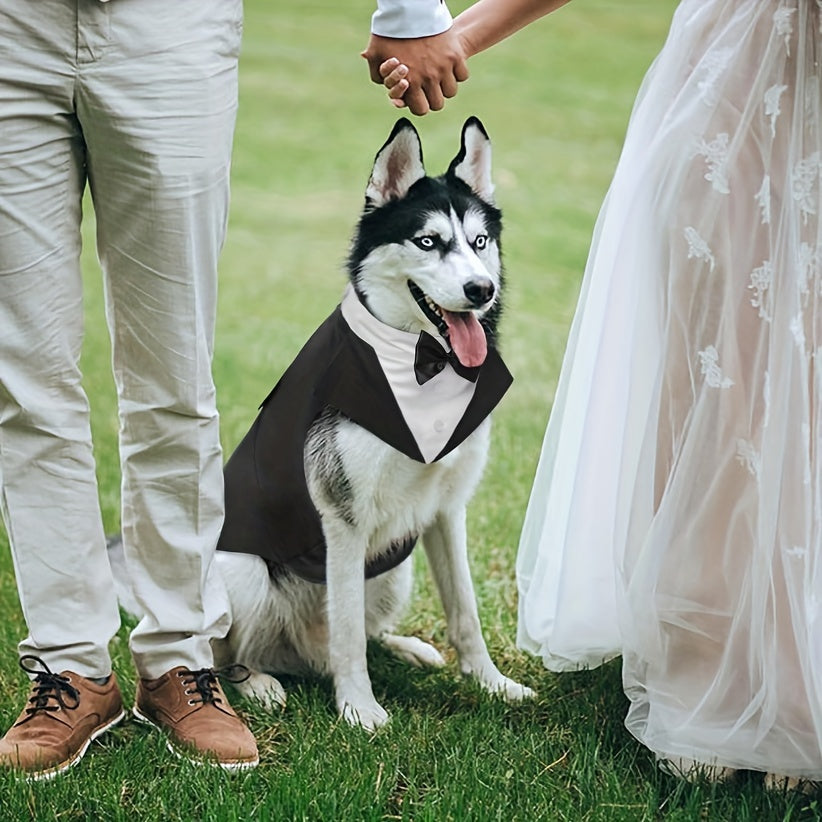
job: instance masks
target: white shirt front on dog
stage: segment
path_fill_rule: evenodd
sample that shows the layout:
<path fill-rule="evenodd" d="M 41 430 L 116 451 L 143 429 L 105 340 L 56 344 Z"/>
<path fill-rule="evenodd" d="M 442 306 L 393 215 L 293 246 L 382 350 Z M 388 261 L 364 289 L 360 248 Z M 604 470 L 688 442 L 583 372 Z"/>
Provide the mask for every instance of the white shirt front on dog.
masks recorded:
<path fill-rule="evenodd" d="M 360 301 L 351 285 L 346 288 L 341 304 L 342 314 L 347 324 L 356 335 L 373 348 L 407 425 L 414 437 L 426 463 L 432 462 L 441 452 L 448 442 L 474 395 L 476 384 L 457 374 L 452 367 L 447 367 L 422 385 L 417 382 L 414 369 L 415 351 L 420 334 L 400 330 L 387 325 L 374 317 Z M 450 349 L 438 335 L 436 340 L 446 352 Z"/>

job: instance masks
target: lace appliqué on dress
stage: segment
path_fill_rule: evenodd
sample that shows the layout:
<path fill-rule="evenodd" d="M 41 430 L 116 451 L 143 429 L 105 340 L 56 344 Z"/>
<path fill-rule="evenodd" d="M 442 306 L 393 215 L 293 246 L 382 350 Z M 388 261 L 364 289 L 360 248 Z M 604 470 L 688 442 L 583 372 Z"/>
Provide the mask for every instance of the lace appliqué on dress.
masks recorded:
<path fill-rule="evenodd" d="M 688 244 L 688 259 L 696 258 L 708 262 L 712 271 L 715 266 L 715 258 L 707 243 L 699 234 L 695 228 L 689 226 L 685 228 L 683 233 Z"/>
<path fill-rule="evenodd" d="M 816 214 L 816 203 L 819 197 L 814 193 L 821 171 L 819 152 L 815 152 L 806 158 L 797 162 L 791 174 L 791 187 L 793 199 L 797 202 L 802 213 L 803 221 L 806 225 L 809 216 Z"/>
<path fill-rule="evenodd" d="M 705 378 L 705 382 L 709 387 L 727 389 L 734 385 L 734 381 L 724 375 L 718 364 L 718 353 L 716 348 L 712 345 L 697 353 L 700 361 L 701 372 Z"/>
<path fill-rule="evenodd" d="M 790 56 L 790 37 L 793 32 L 793 22 L 792 17 L 796 12 L 796 8 L 790 8 L 782 7 L 775 12 L 773 16 L 774 25 L 777 36 L 782 37 L 785 45 L 786 53 Z"/>
<path fill-rule="evenodd" d="M 723 132 L 718 134 L 714 140 L 708 143 L 704 138 L 700 140 L 695 153 L 705 157 L 708 169 L 704 176 L 706 180 L 710 181 L 714 189 L 720 193 L 728 194 L 730 190 L 728 185 L 727 168 L 729 140 L 729 135 Z"/>
<path fill-rule="evenodd" d="M 780 99 L 782 95 L 787 89 L 788 85 L 773 85 L 764 93 L 764 112 L 766 117 L 770 117 L 771 123 L 771 134 L 773 138 L 776 133 L 776 120 L 781 113 L 780 104 Z"/>
<path fill-rule="evenodd" d="M 737 441 L 737 452 L 736 457 L 738 462 L 745 467 L 751 475 L 758 478 L 760 474 L 761 464 L 761 458 L 753 442 L 745 439 L 739 438 Z"/>
<path fill-rule="evenodd" d="M 751 305 L 759 310 L 759 317 L 770 323 L 771 317 L 771 287 L 773 279 L 773 267 L 771 261 L 764 261 L 762 265 L 755 269 L 751 274 L 749 289 L 754 291 L 754 295 L 751 299 Z"/>

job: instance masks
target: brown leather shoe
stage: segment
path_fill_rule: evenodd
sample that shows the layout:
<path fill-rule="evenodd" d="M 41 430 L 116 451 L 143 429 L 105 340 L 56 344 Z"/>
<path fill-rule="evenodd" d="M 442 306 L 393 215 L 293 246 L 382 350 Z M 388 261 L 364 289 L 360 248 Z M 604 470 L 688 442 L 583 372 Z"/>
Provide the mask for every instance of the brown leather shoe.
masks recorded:
<path fill-rule="evenodd" d="M 28 780 L 50 779 L 79 762 L 92 741 L 121 720 L 124 714 L 119 688 L 113 672 L 105 684 L 99 684 L 69 671 L 55 675 L 40 658 L 25 654 L 20 660 L 20 666 L 29 673 L 36 673 L 27 704 L 15 723 L 0 741 L 0 766 L 21 770 Z M 25 663 L 33 660 L 41 669 L 27 667 Z"/>
<path fill-rule="evenodd" d="M 256 767 L 259 762 L 257 746 L 254 737 L 229 704 L 218 680 L 220 672 L 212 669 L 190 670 L 181 666 L 172 669 L 158 679 L 140 679 L 133 713 L 137 719 L 154 725 L 167 733 L 169 749 L 175 754 L 194 762 L 211 762 L 227 770 L 238 770 Z"/>

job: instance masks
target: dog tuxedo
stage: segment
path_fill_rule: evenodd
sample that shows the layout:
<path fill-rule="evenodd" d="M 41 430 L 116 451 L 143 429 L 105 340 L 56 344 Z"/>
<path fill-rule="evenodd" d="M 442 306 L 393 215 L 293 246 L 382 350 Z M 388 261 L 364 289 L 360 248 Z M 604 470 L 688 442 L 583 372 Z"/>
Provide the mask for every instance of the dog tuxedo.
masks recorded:
<path fill-rule="evenodd" d="M 308 429 L 326 407 L 334 409 L 412 459 L 429 464 L 440 459 L 462 443 L 493 410 L 513 380 L 495 348 L 489 344 L 485 361 L 478 368 L 463 368 L 440 336 L 400 331 L 377 320 L 362 303 L 350 284 L 340 305 L 315 332 L 260 407 L 258 417 L 225 466 L 225 520 L 218 546 L 221 550 L 255 554 L 265 559 L 270 569 L 285 568 L 312 582 L 325 582 L 325 544 L 319 515 L 311 500 L 304 471 L 304 448 Z M 418 537 L 414 533 L 390 545 L 365 568 L 369 578 L 394 567 L 409 555 Z"/>

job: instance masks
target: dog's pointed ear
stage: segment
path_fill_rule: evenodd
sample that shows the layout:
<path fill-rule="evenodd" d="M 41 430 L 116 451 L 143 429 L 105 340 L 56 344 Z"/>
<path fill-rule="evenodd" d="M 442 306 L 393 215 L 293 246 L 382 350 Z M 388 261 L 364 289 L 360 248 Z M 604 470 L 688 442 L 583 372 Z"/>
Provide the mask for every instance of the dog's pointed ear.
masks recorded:
<path fill-rule="evenodd" d="M 477 194 L 488 203 L 494 204 L 494 188 L 491 176 L 491 143 L 485 128 L 477 117 L 471 116 L 465 123 L 462 130 L 460 151 L 449 166 L 448 173 L 464 181 Z"/>
<path fill-rule="evenodd" d="M 366 210 L 377 208 L 392 200 L 403 198 L 415 182 L 425 176 L 420 138 L 416 129 L 407 118 L 401 118 L 394 127 L 388 139 L 376 156 L 371 175 L 366 190 Z"/>

